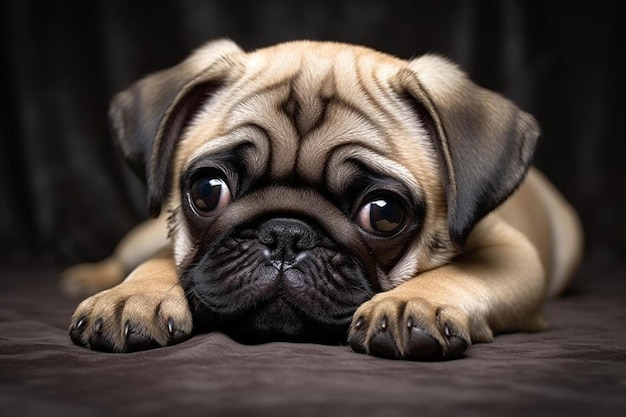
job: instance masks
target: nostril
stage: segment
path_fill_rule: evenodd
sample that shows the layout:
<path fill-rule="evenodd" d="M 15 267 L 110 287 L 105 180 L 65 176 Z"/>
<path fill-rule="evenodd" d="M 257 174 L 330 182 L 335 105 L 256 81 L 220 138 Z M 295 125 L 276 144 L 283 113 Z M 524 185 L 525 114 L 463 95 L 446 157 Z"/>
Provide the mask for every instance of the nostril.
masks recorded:
<path fill-rule="evenodd" d="M 258 238 L 259 242 L 271 249 L 275 249 L 277 245 L 277 239 L 275 233 L 272 232 L 266 229 L 262 228 L 259 233 Z"/>
<path fill-rule="evenodd" d="M 300 252 L 314 248 L 317 242 L 317 234 L 308 224 L 300 220 L 278 218 L 266 221 L 259 227 L 258 241 L 269 249 L 271 253 L 270 256 L 276 259 L 287 260 L 294 260 Z"/>

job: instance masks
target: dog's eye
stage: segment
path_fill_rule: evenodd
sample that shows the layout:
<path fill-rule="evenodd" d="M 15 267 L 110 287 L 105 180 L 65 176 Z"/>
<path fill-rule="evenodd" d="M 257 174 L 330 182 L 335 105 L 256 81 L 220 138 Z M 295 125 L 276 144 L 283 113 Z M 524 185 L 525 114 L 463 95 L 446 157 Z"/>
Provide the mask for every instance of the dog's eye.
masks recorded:
<path fill-rule="evenodd" d="M 356 221 L 363 229 L 369 233 L 379 236 L 390 236 L 398 232 L 404 226 L 406 215 L 406 211 L 403 204 L 393 198 L 380 198 L 367 203 L 358 212 Z"/>
<path fill-rule="evenodd" d="M 200 177 L 193 182 L 191 189 L 188 195 L 189 202 L 196 213 L 203 216 L 210 216 L 215 215 L 222 211 L 231 200 L 231 193 L 225 181 L 219 178 Z"/>

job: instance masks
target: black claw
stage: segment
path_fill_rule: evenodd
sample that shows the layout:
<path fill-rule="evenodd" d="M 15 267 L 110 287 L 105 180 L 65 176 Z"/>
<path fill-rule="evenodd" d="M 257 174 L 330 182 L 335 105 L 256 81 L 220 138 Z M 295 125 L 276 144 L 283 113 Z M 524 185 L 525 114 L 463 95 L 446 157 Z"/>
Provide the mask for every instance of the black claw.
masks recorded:
<path fill-rule="evenodd" d="M 354 327 L 356 330 L 360 330 L 362 327 L 364 323 L 364 321 L 363 317 L 359 317 L 356 321 L 354 325 Z"/>
<path fill-rule="evenodd" d="M 468 342 L 462 338 L 456 335 L 454 331 L 446 324 L 444 327 L 444 333 L 448 341 L 448 347 L 447 351 L 445 355 L 446 358 L 454 358 L 459 356 L 465 352 L 469 346 Z"/>
<path fill-rule="evenodd" d="M 427 360 L 436 358 L 441 355 L 441 347 L 438 341 L 424 330 L 414 325 L 412 320 L 409 320 L 408 333 L 406 359 L 417 360 Z"/>
<path fill-rule="evenodd" d="M 364 317 L 359 317 L 356 321 L 352 330 L 349 337 L 349 342 L 350 346 L 354 352 L 364 354 L 368 353 L 365 347 L 366 330 L 365 321 Z"/>
<path fill-rule="evenodd" d="M 82 336 L 84 332 L 84 328 L 86 323 L 86 319 L 82 316 L 70 329 L 70 337 L 73 343 L 82 347 L 87 347 L 87 344 L 82 340 Z"/>
<path fill-rule="evenodd" d="M 103 319 L 99 318 L 95 320 L 91 328 L 91 335 L 89 335 L 87 343 L 83 342 L 81 337 L 86 329 L 87 318 L 80 318 L 76 325 L 70 333 L 72 340 L 77 344 L 81 346 L 88 347 L 93 350 L 105 352 L 114 352 L 115 350 L 113 344 L 103 335 Z"/>
<path fill-rule="evenodd" d="M 187 334 L 180 330 L 176 328 L 174 320 L 170 318 L 167 322 L 167 326 L 169 334 L 169 338 L 168 345 L 172 345 L 177 344 L 187 339 Z"/>
<path fill-rule="evenodd" d="M 386 329 L 386 325 L 383 331 L 376 332 L 370 341 L 370 353 L 375 356 L 393 359 L 399 358 L 400 356 L 392 335 L 390 332 L 384 331 Z"/>

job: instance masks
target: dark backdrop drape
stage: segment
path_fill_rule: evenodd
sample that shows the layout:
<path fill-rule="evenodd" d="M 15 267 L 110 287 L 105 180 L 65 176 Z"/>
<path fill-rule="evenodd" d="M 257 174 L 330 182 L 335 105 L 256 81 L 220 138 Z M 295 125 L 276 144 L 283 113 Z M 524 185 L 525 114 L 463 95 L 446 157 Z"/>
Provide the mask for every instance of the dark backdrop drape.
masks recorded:
<path fill-rule="evenodd" d="M 621 130 L 623 123 L 625 22 L 623 1 L 410 1 L 278 1 L 178 1 L 54 1 L 14 0 L 0 3 L 0 29 L 2 33 L 0 100 L 0 260 L 3 264 L 41 261 L 67 264 L 106 256 L 123 233 L 146 215 L 143 187 L 124 165 L 110 140 L 106 116 L 109 97 L 146 73 L 173 65 L 206 40 L 229 36 L 247 50 L 298 37 L 365 44 L 406 58 L 426 52 L 440 52 L 458 62 L 478 83 L 507 95 L 538 118 L 544 131 L 534 160 L 581 212 L 588 237 L 588 258 L 604 261 L 619 260 L 626 252 L 624 200 L 626 141 Z"/>

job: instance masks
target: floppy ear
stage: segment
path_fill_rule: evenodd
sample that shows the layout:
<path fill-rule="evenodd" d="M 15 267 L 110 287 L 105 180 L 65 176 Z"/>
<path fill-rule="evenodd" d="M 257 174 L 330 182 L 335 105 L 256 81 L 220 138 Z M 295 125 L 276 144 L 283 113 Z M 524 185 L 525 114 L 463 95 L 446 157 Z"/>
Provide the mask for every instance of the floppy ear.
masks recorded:
<path fill-rule="evenodd" d="M 433 140 L 433 144 L 443 169 L 447 200 L 448 225 L 451 238 L 458 245 L 462 245 L 476 223 L 505 200 L 519 186 L 529 169 L 535 145 L 540 133 L 538 125 L 533 117 L 521 110 L 504 97 L 475 85 L 453 64 L 441 57 L 427 55 L 408 62 L 408 67 L 397 75 L 397 84 L 410 103 Z"/>
<path fill-rule="evenodd" d="M 152 215 L 156 217 L 160 213 L 162 202 L 169 190 L 171 179 L 171 161 L 177 141 L 193 116 L 212 94 L 223 85 L 233 64 L 230 58 L 235 54 L 243 53 L 237 45 L 227 39 L 208 43 L 197 50 L 183 62 L 171 68 L 157 72 L 142 79 L 123 92 L 117 94 L 112 101 L 109 112 L 109 117 L 116 142 L 127 162 L 139 177 L 147 183 L 149 208 Z"/>

